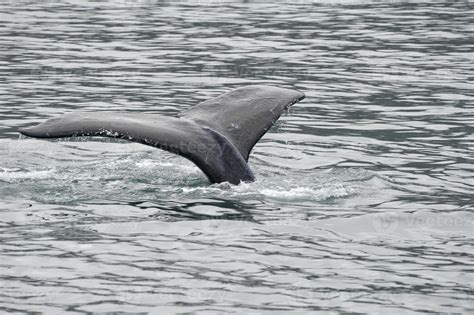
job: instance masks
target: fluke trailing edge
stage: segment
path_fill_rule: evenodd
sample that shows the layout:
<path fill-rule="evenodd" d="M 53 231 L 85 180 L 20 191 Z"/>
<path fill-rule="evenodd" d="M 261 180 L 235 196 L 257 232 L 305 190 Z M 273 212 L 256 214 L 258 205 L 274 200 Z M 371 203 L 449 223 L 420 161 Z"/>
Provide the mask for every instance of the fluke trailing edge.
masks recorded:
<path fill-rule="evenodd" d="M 253 181 L 255 178 L 247 163 L 249 155 L 253 147 L 278 119 L 285 109 L 304 98 L 304 94 L 296 90 L 260 85 L 252 85 L 235 89 L 217 97 L 203 102 L 181 113 L 176 117 L 164 116 L 156 114 L 138 114 L 123 112 L 88 112 L 67 114 L 32 127 L 20 128 L 19 132 L 27 136 L 39 138 L 56 138 L 78 136 L 100 136 L 124 139 L 148 145 L 175 153 L 189 159 L 201 169 L 212 183 L 227 181 L 234 184 L 244 181 Z"/>

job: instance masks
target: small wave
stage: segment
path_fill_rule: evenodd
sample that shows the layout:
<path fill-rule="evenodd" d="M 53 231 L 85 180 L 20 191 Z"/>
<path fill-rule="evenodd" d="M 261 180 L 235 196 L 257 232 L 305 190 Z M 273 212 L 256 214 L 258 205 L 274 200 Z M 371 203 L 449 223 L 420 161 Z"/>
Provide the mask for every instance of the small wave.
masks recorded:
<path fill-rule="evenodd" d="M 177 162 L 162 162 L 155 160 L 150 159 L 147 159 L 136 162 L 135 164 L 138 168 L 147 169 L 161 168 L 166 169 L 175 169 L 187 172 L 200 172 L 197 166 L 194 165 L 188 162 L 187 162 L 180 164 Z"/>
<path fill-rule="evenodd" d="M 303 186 L 295 187 L 289 187 L 279 186 L 270 188 L 262 182 L 256 182 L 254 183 L 242 183 L 238 185 L 234 185 L 227 183 L 222 183 L 204 187 L 183 187 L 176 192 L 179 194 L 183 194 L 192 196 L 197 195 L 201 196 L 208 195 L 223 197 L 243 197 L 251 195 L 255 197 L 259 197 L 268 198 L 281 201 L 322 201 L 334 198 L 344 198 L 358 193 L 355 188 L 346 186 L 342 184 L 333 184 L 316 187 Z"/>
<path fill-rule="evenodd" d="M 175 164 L 168 162 L 163 162 L 161 163 L 154 160 L 146 159 L 148 160 L 144 160 L 137 162 L 136 161 L 136 166 L 140 168 L 153 168 L 158 166 L 163 167 L 175 167 Z"/>
<path fill-rule="evenodd" d="M 316 188 L 308 187 L 296 187 L 288 189 L 284 187 L 282 187 L 271 189 L 265 189 L 261 190 L 262 194 L 268 197 L 279 200 L 288 201 L 314 200 L 319 201 L 334 198 L 344 198 L 356 193 L 354 189 L 349 187 L 345 187 L 342 183 L 337 185 L 332 185 L 324 186 Z"/>
<path fill-rule="evenodd" d="M 12 171 L 14 172 L 4 169 L 0 171 L 0 181 L 2 181 L 10 183 L 31 179 L 44 179 L 51 178 L 52 176 L 55 172 L 55 170 L 30 171 Z"/>

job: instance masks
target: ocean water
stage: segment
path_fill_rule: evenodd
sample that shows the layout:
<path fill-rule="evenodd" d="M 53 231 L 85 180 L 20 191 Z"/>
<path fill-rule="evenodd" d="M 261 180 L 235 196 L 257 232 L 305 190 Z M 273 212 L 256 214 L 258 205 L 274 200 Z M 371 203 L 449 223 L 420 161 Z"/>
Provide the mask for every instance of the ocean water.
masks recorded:
<path fill-rule="evenodd" d="M 0 313 L 89 314 L 93 313 L 124 314 L 310 314 L 469 314 L 474 312 L 474 186 L 473 1 L 198 1 L 56 1 L 0 1 Z M 246 84 L 264 84 L 296 88 L 306 93 L 306 100 L 293 106 L 254 148 L 249 163 L 257 178 L 256 183 L 210 185 L 199 169 L 184 158 L 139 144 L 105 138 L 76 138 L 45 141 L 18 136 L 17 128 L 79 110 L 176 114 L 204 100 Z"/>

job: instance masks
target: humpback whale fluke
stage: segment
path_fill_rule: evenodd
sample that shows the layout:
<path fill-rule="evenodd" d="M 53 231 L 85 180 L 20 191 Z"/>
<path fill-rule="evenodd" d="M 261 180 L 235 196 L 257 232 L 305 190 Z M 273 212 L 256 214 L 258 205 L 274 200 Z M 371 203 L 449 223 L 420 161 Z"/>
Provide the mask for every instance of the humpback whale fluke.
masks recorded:
<path fill-rule="evenodd" d="M 19 132 L 27 136 L 39 138 L 56 138 L 78 136 L 100 136 L 124 139 L 166 150 L 189 159 L 201 169 L 212 183 L 227 181 L 234 184 L 244 181 L 253 181 L 255 177 L 247 164 L 248 158 L 252 148 L 288 107 L 304 98 L 304 94 L 296 90 L 260 85 L 251 85 L 232 90 L 215 98 L 202 102 L 188 110 L 182 112 L 176 117 L 164 116 L 156 114 L 139 114 L 123 112 L 87 112 L 66 114 L 57 118 L 50 119 L 36 126 L 25 128 L 20 128 Z"/>

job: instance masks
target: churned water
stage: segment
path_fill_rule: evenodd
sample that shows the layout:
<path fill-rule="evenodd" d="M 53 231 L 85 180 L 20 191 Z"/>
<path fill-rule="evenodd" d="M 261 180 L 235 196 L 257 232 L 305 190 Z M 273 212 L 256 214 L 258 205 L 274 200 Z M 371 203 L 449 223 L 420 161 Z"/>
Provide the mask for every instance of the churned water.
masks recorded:
<path fill-rule="evenodd" d="M 231 313 L 254 314 L 279 313 L 375 314 L 474 313 L 473 292 L 473 187 L 473 15 L 472 2 L 364 1 L 127 1 L 42 1 L 1 1 L 0 14 L 0 313 L 84 314 L 88 313 L 211 314 Z M 236 186 L 225 184 L 209 185 L 200 170 L 185 159 L 156 149 L 122 141 L 86 138 L 45 141 L 20 137 L 15 129 L 75 110 L 145 112 L 173 115 L 197 103 L 237 87 L 256 83 L 298 88 L 308 97 L 293 107 L 256 146 L 249 162 L 259 181 Z"/>

